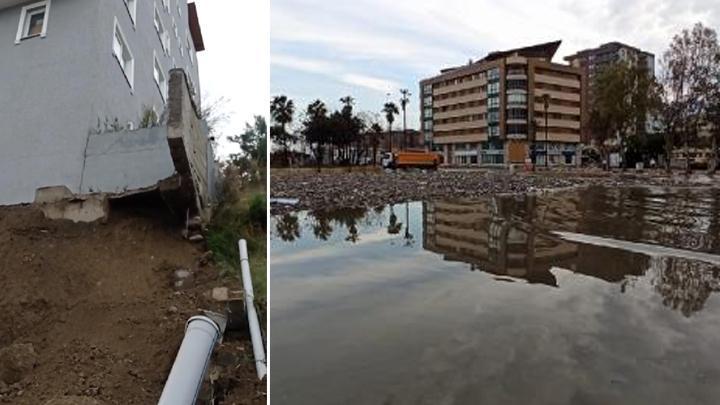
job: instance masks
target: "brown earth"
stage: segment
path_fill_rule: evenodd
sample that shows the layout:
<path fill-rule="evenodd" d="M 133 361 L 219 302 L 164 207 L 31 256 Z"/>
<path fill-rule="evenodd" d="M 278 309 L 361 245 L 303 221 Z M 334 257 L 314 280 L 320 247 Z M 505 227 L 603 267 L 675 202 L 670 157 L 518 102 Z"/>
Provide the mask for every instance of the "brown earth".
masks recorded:
<path fill-rule="evenodd" d="M 10 359 L 0 363 L 0 375 L 11 376 L 0 382 L 0 403 L 25 404 L 155 404 L 158 399 L 184 333 L 185 320 L 203 310 L 223 311 L 223 305 L 212 300 L 208 292 L 221 285 L 240 290 L 239 281 L 220 278 L 218 269 L 203 259 L 203 249 L 184 240 L 177 225 L 155 212 L 140 212 L 126 207 L 113 210 L 107 223 L 85 224 L 46 220 L 41 212 L 31 207 L 0 208 L 0 352 L 4 347 L 6 353 L 20 349 L 25 356 L 4 356 Z M 266 400 L 266 384 L 257 382 L 252 357 L 252 348 L 246 336 L 241 333 L 234 337 L 228 337 L 216 351 L 214 366 L 215 384 L 207 384 L 205 398 L 210 391 L 220 404 L 264 404 Z M 181 288 L 176 287 L 175 271 L 184 269 L 193 272 Z M 26 359 L 17 364 L 15 358 Z"/>

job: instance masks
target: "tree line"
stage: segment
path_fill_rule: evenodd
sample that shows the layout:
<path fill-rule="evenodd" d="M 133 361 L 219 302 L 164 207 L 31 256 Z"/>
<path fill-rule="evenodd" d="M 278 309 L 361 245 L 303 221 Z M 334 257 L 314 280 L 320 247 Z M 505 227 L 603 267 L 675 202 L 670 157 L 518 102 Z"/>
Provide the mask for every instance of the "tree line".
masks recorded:
<path fill-rule="evenodd" d="M 364 161 L 376 164 L 376 158 L 384 130 L 380 117 L 382 115 L 386 124 L 389 143 L 388 148 L 392 150 L 392 132 L 395 119 L 402 109 L 403 123 L 403 134 L 400 147 L 408 146 L 406 113 L 411 94 L 408 89 L 400 89 L 399 105 L 391 101 L 385 103 L 379 113 L 356 112 L 355 99 L 351 96 L 346 96 L 339 99 L 341 108 L 331 112 L 326 103 L 318 99 L 308 104 L 304 110 L 299 112 L 300 118 L 296 120 L 296 107 L 294 101 L 283 95 L 273 97 L 270 104 L 271 119 L 270 137 L 279 148 L 284 165 L 291 165 L 292 146 L 302 141 L 309 149 L 313 159 L 319 167 L 328 159 L 331 165 L 339 164 L 348 165 L 359 164 Z M 293 123 L 300 124 L 294 129 L 290 129 Z"/>

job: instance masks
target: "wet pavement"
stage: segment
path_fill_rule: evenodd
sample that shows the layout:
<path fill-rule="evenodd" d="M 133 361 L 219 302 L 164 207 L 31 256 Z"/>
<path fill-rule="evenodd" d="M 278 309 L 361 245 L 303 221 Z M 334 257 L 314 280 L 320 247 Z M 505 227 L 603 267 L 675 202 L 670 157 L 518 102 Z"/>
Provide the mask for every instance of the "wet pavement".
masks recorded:
<path fill-rule="evenodd" d="M 530 196 L 489 197 L 476 202 L 444 201 L 408 203 L 368 210 L 363 208 L 278 215 L 272 218 L 271 325 L 272 400 L 278 404 L 603 404 L 610 403 L 697 404 L 720 403 L 720 355 L 720 222 L 720 190 L 707 188 L 592 188 Z"/>

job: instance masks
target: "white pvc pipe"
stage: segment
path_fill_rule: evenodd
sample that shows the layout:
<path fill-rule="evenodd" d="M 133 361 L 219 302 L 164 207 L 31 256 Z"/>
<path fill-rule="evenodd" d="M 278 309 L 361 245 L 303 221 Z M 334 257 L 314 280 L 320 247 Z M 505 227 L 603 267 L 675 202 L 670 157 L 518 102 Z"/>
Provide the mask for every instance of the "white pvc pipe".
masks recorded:
<path fill-rule="evenodd" d="M 242 239 L 238 242 L 241 265 L 242 279 L 244 290 L 245 304 L 256 366 L 258 378 L 262 380 L 267 373 L 264 345 L 257 314 L 254 303 L 254 295 L 251 275 L 249 265 L 246 240 Z"/>
<path fill-rule="evenodd" d="M 195 405 L 215 344 L 222 335 L 221 329 L 216 322 L 206 316 L 196 316 L 189 319 L 186 325 L 186 332 L 158 404 L 159 405 Z"/>

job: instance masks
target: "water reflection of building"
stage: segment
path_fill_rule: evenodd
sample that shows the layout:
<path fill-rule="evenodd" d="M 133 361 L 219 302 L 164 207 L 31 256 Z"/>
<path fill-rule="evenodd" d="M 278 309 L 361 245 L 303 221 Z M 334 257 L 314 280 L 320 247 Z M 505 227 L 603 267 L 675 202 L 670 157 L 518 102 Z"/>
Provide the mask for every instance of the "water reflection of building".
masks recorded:
<path fill-rule="evenodd" d="M 529 282 L 556 286 L 555 276 L 550 272 L 550 268 L 555 266 L 571 268 L 577 255 L 577 245 L 565 242 L 545 234 L 538 233 L 533 221 L 536 214 L 536 197 L 532 196 L 513 198 L 492 198 L 489 203 L 475 204 L 452 202 L 427 202 L 423 204 L 424 224 L 423 248 L 443 255 L 446 260 L 464 262 L 470 264 L 472 270 L 480 270 L 497 275 L 523 279 Z"/>

